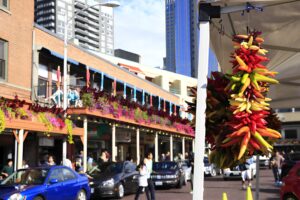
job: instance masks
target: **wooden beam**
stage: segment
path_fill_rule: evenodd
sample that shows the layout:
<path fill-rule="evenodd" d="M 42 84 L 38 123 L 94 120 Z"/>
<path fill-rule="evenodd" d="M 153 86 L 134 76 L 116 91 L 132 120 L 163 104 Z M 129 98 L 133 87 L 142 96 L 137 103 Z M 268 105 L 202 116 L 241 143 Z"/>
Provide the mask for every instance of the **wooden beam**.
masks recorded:
<path fill-rule="evenodd" d="M 28 134 L 28 131 L 25 131 L 23 142 L 24 142 Z"/>
<path fill-rule="evenodd" d="M 13 130 L 13 134 L 14 134 L 16 141 L 17 139 L 18 145 L 20 142 L 19 138 L 17 134 L 17 130 Z"/>

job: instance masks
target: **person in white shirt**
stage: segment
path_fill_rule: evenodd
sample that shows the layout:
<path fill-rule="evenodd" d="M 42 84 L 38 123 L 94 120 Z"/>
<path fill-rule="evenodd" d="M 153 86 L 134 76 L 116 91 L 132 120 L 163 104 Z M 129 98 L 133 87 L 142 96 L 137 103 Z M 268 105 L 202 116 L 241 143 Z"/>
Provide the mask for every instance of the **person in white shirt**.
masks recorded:
<path fill-rule="evenodd" d="M 147 170 L 148 186 L 151 196 L 151 200 L 155 200 L 155 190 L 153 182 L 151 179 L 151 174 L 153 170 L 153 154 L 150 152 L 149 151 L 146 155 L 146 159 L 145 157 L 144 162 L 146 166 Z"/>
<path fill-rule="evenodd" d="M 139 172 L 139 176 L 138 181 L 139 186 L 136 193 L 135 198 L 135 200 L 138 200 L 141 193 L 145 190 L 146 194 L 147 200 L 150 200 L 150 197 L 148 185 L 147 168 L 144 162 L 144 160 L 141 160 L 141 162 L 138 167 Z"/>

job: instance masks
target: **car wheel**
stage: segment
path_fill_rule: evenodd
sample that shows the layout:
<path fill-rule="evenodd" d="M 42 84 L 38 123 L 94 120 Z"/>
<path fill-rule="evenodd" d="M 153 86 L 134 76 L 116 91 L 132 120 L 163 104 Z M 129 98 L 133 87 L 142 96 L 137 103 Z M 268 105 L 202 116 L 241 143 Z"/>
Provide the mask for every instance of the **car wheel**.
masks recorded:
<path fill-rule="evenodd" d="M 84 190 L 80 190 L 77 195 L 77 196 L 76 200 L 87 200 L 86 194 Z"/>
<path fill-rule="evenodd" d="M 295 196 L 290 194 L 291 195 L 288 195 L 284 196 L 283 200 L 298 200 Z"/>
<path fill-rule="evenodd" d="M 35 200 L 43 200 L 43 197 L 39 196 L 38 196 L 33 199 Z"/>
<path fill-rule="evenodd" d="M 215 177 L 217 174 L 216 170 L 217 169 L 213 168 L 212 167 L 211 174 L 210 173 L 211 177 Z"/>
<path fill-rule="evenodd" d="M 124 187 L 122 183 L 120 183 L 117 187 L 117 198 L 121 199 L 122 198 L 124 197 L 125 192 Z"/>

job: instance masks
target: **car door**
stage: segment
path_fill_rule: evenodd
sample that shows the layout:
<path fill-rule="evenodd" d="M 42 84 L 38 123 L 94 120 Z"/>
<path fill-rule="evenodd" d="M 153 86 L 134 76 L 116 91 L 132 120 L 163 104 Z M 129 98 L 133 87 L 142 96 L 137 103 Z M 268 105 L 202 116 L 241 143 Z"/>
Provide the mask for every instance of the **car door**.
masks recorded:
<path fill-rule="evenodd" d="M 46 199 L 60 200 L 64 200 L 64 198 L 62 194 L 63 192 L 62 184 L 63 180 L 62 172 L 61 168 L 56 168 L 52 170 L 51 169 L 49 176 L 49 177 L 47 180 L 47 184 L 46 195 Z"/>
<path fill-rule="evenodd" d="M 71 170 L 67 168 L 63 168 L 61 169 L 62 171 L 63 179 L 64 179 L 62 183 L 62 187 L 63 193 L 62 193 L 64 196 L 64 200 L 73 200 L 76 198 L 78 191 L 79 193 L 80 185 L 82 183 L 78 183 L 77 181 L 77 177 L 75 173 Z"/>

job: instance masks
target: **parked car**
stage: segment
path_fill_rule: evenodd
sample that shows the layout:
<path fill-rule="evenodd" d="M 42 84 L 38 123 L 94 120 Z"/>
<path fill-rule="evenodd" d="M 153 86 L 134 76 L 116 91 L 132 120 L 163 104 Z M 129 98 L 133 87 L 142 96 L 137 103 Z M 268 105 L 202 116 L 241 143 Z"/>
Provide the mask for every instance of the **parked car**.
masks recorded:
<path fill-rule="evenodd" d="M 54 166 L 50 167 L 42 167 L 38 168 L 22 169 L 17 171 L 8 177 L 1 183 L 0 188 L 0 200 L 41 200 L 45 199 L 66 200 L 85 200 L 90 198 L 90 189 L 88 179 L 85 175 L 77 173 L 71 169 L 67 167 L 61 166 Z"/>
<path fill-rule="evenodd" d="M 296 163 L 289 172 L 288 175 L 283 178 L 283 182 L 282 186 L 280 190 L 280 194 L 281 200 L 299 200 L 300 198 L 300 163 Z"/>
<path fill-rule="evenodd" d="M 181 188 L 185 181 L 185 175 L 183 169 L 180 167 L 179 163 L 170 161 L 166 161 L 162 162 L 157 162 L 153 164 L 153 172 L 151 175 L 151 177 L 153 181 L 155 186 L 164 186 Z"/>
<path fill-rule="evenodd" d="M 213 176 L 217 176 L 216 175 L 221 173 L 220 169 L 219 169 L 212 163 L 210 163 L 208 157 L 204 157 L 204 174 L 210 176 L 215 177 Z"/>
<path fill-rule="evenodd" d="M 294 153 L 290 153 L 285 156 L 285 159 L 282 165 L 281 176 L 281 178 L 283 178 L 287 175 L 294 165 L 298 162 L 300 162 L 300 152 L 296 152 Z"/>
<path fill-rule="evenodd" d="M 223 172 L 223 178 L 224 180 L 233 179 L 241 179 L 241 169 L 240 171 L 239 166 L 234 166 L 236 167 L 228 168 L 224 169 Z M 254 163 L 252 163 L 250 167 L 252 170 L 252 177 L 255 177 L 256 175 L 256 161 L 254 158 Z"/>
<path fill-rule="evenodd" d="M 100 171 L 94 170 L 92 173 L 88 174 L 94 178 L 90 181 L 91 189 L 91 194 L 92 198 L 103 198 L 101 197 L 122 198 L 126 194 L 135 193 L 137 189 L 138 183 L 138 171 L 135 170 L 137 166 L 133 163 L 129 161 L 124 161 L 126 162 L 121 162 L 111 163 L 106 167 L 104 171 Z"/>
<path fill-rule="evenodd" d="M 266 155 L 262 156 L 259 156 L 259 162 L 260 168 L 269 168 L 270 166 L 270 156 L 264 156 Z"/>

